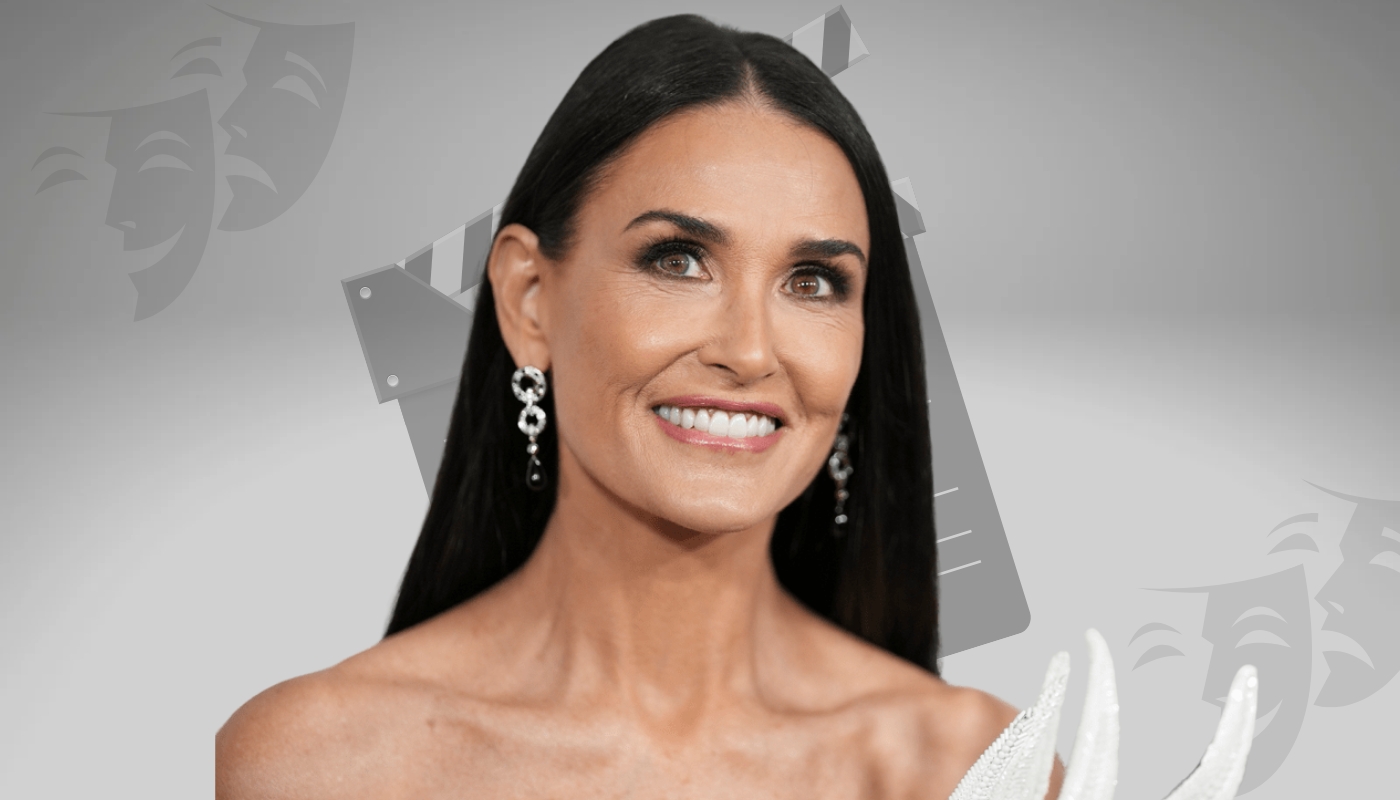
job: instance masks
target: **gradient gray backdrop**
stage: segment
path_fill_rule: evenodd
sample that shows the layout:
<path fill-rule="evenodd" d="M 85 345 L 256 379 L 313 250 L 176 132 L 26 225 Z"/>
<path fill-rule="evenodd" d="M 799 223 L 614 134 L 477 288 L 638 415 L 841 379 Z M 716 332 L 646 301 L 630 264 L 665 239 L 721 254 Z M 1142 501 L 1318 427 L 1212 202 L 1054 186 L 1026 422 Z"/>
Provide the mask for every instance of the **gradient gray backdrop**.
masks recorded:
<path fill-rule="evenodd" d="M 1205 597 L 1142 590 L 1234 582 L 1303 563 L 1314 595 L 1341 559 L 1336 543 L 1353 507 L 1308 485 L 1381 500 L 1400 496 L 1400 2 L 1318 0 L 919 2 L 852 0 L 844 5 L 872 56 L 835 79 L 868 123 L 892 177 L 911 176 L 928 229 L 918 244 L 1033 617 L 1027 632 L 947 658 L 946 677 L 1028 706 L 1055 650 L 1074 658 L 1058 750 L 1068 756 L 1084 691 L 1086 627 L 1103 631 L 1115 655 L 1123 711 L 1119 799 L 1160 798 L 1198 762 L 1220 712 L 1200 698 L 1211 645 L 1200 638 Z M 398 408 L 376 404 L 339 280 L 400 259 L 500 201 L 552 108 L 586 62 L 631 25 L 680 10 L 781 36 L 827 12 L 830 2 L 393 3 L 226 0 L 221 9 L 278 23 L 356 22 L 352 71 L 341 123 L 323 168 L 300 200 L 273 223 L 239 234 L 213 230 L 199 271 L 169 308 L 136 323 L 130 274 L 166 251 L 122 251 L 120 231 L 102 225 L 114 169 L 102 161 L 108 121 L 43 113 L 124 108 L 207 87 L 215 119 L 237 94 L 254 30 L 194 1 L 8 2 L 0 16 L 0 372 L 4 377 L 0 554 L 0 798 L 209 796 L 213 732 L 238 705 L 273 682 L 328 666 L 378 640 L 427 501 Z M 1311 707 L 1283 767 L 1247 798 L 1375 797 L 1393 787 L 1400 680 L 1346 708 Z M 1276 523 L 1311 511 L 1320 551 L 1267 555 Z M 1131 669 L 1145 642 L 1130 635 L 1150 621 L 1171 623 L 1183 655 Z M 223 41 L 206 51 L 224 75 L 172 77 L 178 48 L 208 35 Z M 35 192 L 49 168 L 33 161 L 54 145 L 88 178 Z M 1324 610 L 1310 599 L 1314 631 L 1312 697 L 1327 675 Z M 215 219 L 230 201 L 221 165 Z"/>

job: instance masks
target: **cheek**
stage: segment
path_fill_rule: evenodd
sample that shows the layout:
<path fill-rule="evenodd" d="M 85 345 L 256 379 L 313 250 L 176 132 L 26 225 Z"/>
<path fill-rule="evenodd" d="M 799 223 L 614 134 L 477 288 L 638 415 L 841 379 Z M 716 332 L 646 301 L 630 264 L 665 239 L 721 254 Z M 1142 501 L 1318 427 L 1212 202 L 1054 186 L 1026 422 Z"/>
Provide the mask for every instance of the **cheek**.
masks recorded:
<path fill-rule="evenodd" d="M 819 315 L 799 309 L 774 317 L 775 346 L 792 383 L 798 399 L 810 415 L 820 415 L 837 412 L 844 409 L 849 392 L 859 371 L 862 358 L 864 330 L 859 312 L 847 313 L 837 312 Z"/>
<path fill-rule="evenodd" d="M 682 317 L 685 308 L 638 287 L 635 280 L 609 276 L 564 299 L 560 325 L 550 332 L 551 351 L 557 353 L 555 360 L 588 372 L 580 378 L 595 382 L 627 384 L 653 375 L 674 357 L 678 347 L 682 346 L 683 331 L 692 329 Z"/>

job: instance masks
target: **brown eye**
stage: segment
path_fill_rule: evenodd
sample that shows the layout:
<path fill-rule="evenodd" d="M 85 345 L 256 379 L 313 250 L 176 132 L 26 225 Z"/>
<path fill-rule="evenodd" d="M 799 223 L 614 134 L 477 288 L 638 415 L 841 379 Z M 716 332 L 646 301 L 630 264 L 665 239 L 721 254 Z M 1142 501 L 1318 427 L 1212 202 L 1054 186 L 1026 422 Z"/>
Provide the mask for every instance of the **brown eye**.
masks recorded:
<path fill-rule="evenodd" d="M 676 276 L 685 277 L 693 277 L 697 275 L 700 267 L 697 257 L 689 253 L 677 251 L 663 255 L 654 262 L 659 269 Z"/>
<path fill-rule="evenodd" d="M 808 273 L 794 276 L 789 282 L 789 291 L 796 295 L 804 297 L 820 297 L 830 295 L 832 290 L 829 281 L 818 275 Z"/>

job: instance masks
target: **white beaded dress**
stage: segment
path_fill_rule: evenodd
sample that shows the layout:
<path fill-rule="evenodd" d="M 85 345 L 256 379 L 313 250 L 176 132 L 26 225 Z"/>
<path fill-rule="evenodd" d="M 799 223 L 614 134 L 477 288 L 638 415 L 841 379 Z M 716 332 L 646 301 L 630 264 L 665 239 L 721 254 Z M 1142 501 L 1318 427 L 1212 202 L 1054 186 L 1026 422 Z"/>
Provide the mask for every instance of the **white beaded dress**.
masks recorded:
<path fill-rule="evenodd" d="M 1069 670 L 1069 654 L 1061 651 L 1052 658 L 1037 702 L 1017 716 L 965 774 L 948 800 L 1043 800 L 1048 790 L 1060 712 Z M 1101 635 L 1093 629 L 1086 631 L 1090 654 L 1089 685 L 1073 750 L 1058 800 L 1112 800 L 1117 780 L 1119 728 L 1117 694 L 1111 655 Z M 1257 670 L 1247 664 L 1237 672 L 1213 739 L 1197 767 L 1167 796 L 1166 800 L 1232 800 L 1244 774 L 1247 755 L 1253 738 L 1258 692 Z"/>

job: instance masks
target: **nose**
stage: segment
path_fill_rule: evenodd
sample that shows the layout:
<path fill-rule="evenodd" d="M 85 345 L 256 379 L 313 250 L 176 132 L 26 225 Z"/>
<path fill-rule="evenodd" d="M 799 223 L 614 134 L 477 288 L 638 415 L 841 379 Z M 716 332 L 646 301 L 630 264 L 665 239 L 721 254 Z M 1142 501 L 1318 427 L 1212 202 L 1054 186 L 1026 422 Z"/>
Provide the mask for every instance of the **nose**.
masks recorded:
<path fill-rule="evenodd" d="M 743 385 L 752 383 L 776 372 L 779 365 L 775 350 L 771 315 L 766 294 L 759 286 L 742 288 L 726 295 L 723 308 L 709 323 L 714 326 L 713 335 L 699 353 L 701 361 L 707 365 L 726 373 L 733 382 Z"/>

